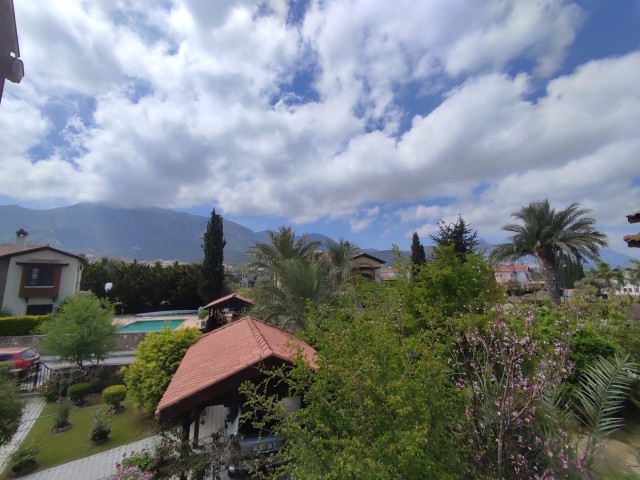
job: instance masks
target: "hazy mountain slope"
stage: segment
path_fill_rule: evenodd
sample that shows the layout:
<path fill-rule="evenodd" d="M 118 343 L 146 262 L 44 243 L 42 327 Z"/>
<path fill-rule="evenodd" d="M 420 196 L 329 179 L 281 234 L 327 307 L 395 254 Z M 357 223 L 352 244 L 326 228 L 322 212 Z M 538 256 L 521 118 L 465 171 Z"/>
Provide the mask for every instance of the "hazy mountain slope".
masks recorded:
<path fill-rule="evenodd" d="M 87 254 L 97 258 L 106 256 L 124 259 L 198 261 L 202 259 L 202 239 L 209 217 L 201 216 L 159 208 L 140 208 L 126 209 L 88 203 L 82 203 L 74 205 L 46 210 L 27 209 L 16 205 L 0 206 L 0 243 L 12 243 L 15 239 L 15 231 L 22 227 L 29 232 L 28 242 L 46 244 L 72 252 Z M 269 242 L 268 231 L 255 232 L 232 221 L 224 220 L 224 235 L 227 242 L 225 249 L 225 263 L 239 266 L 251 260 L 247 253 L 256 242 Z M 631 257 L 605 248 L 602 252 L 602 259 L 614 266 L 624 265 Z M 393 266 L 395 259 L 392 250 L 367 249 L 365 245 L 359 245 L 367 252 L 385 261 L 387 266 Z M 327 236 L 317 233 L 308 233 L 308 240 L 326 242 Z M 480 239 L 478 249 L 490 253 L 495 247 Z M 427 257 L 431 255 L 431 246 L 425 246 Z M 411 245 L 408 240 L 406 245 L 399 245 L 403 250 Z M 403 257 L 408 258 L 409 254 L 405 249 Z"/>

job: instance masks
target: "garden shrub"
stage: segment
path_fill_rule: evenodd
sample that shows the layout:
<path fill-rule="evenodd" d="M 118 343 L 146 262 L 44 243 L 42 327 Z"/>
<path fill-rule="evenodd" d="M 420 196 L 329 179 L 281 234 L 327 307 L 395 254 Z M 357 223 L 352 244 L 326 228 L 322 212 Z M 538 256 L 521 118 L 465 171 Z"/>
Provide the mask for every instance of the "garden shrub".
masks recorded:
<path fill-rule="evenodd" d="M 105 403 L 109 404 L 116 412 L 120 410 L 122 402 L 125 400 L 127 391 L 125 385 L 115 385 L 108 387 L 102 392 L 102 396 Z"/>
<path fill-rule="evenodd" d="M 89 395 L 92 391 L 92 387 L 90 383 L 77 383 L 69 386 L 68 391 L 68 395 L 75 405 L 81 405 L 84 403 L 85 397 Z"/>
<path fill-rule="evenodd" d="M 17 474 L 23 474 L 34 469 L 37 462 L 37 455 L 40 450 L 40 446 L 34 443 L 33 444 L 20 446 L 11 456 L 9 460 L 9 464 L 13 473 Z"/>
<path fill-rule="evenodd" d="M 137 452 L 133 451 L 128 457 L 125 452 L 123 456 L 122 465 L 124 467 L 133 467 L 137 468 L 143 472 L 157 473 L 158 467 L 161 462 L 161 459 L 150 451 L 144 448 Z"/>
<path fill-rule="evenodd" d="M 60 429 L 68 427 L 70 424 L 69 420 L 70 407 L 67 401 L 62 401 L 58 406 L 54 420 L 54 429 Z"/>
<path fill-rule="evenodd" d="M 31 315 L 26 316 L 20 316 L 0 317 L 0 337 L 34 335 L 39 333 L 40 326 L 46 323 L 49 319 L 51 315 L 41 315 L 37 316 Z"/>
<path fill-rule="evenodd" d="M 102 442 L 106 440 L 111 432 L 111 428 L 110 423 L 107 418 L 103 411 L 97 411 L 93 416 L 93 422 L 92 427 L 90 433 L 90 437 L 91 441 L 96 442 Z"/>

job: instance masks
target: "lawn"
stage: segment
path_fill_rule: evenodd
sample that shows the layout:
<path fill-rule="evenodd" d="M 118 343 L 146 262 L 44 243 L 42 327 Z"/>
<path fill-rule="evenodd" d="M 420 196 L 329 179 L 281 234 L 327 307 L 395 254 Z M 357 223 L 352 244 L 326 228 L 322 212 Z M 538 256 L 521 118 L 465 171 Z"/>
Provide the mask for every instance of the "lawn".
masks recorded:
<path fill-rule="evenodd" d="M 57 403 L 51 403 L 46 405 L 40 417 L 34 424 L 22 445 L 28 445 L 35 441 L 41 448 L 37 458 L 39 463 L 38 471 L 108 450 L 119 446 L 137 441 L 157 433 L 157 424 L 153 421 L 146 418 L 129 403 L 125 402 L 126 410 L 119 414 L 111 416 L 111 433 L 107 442 L 96 446 L 88 439 L 92 424 L 92 417 L 96 410 L 107 410 L 108 406 L 99 402 L 101 397 L 97 396 L 89 399 L 89 405 L 85 407 L 72 409 L 69 416 L 72 427 L 67 431 L 55 434 L 51 433 L 57 408 Z M 0 478 L 7 479 L 6 472 Z"/>

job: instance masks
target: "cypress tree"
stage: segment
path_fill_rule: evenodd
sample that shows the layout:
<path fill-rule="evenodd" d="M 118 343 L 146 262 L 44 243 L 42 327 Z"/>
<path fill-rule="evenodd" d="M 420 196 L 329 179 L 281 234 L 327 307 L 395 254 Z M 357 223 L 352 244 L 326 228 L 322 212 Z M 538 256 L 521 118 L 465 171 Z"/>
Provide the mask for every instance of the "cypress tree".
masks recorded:
<path fill-rule="evenodd" d="M 223 251 L 226 244 L 224 239 L 223 226 L 223 218 L 212 209 L 211 217 L 208 223 L 203 239 L 203 244 L 204 258 L 201 265 L 199 287 L 199 292 L 200 296 L 204 302 L 209 302 L 218 298 L 222 295 L 224 283 Z"/>
<path fill-rule="evenodd" d="M 416 231 L 413 234 L 411 248 L 411 261 L 416 265 L 423 265 L 426 261 L 426 256 L 424 248 Z"/>

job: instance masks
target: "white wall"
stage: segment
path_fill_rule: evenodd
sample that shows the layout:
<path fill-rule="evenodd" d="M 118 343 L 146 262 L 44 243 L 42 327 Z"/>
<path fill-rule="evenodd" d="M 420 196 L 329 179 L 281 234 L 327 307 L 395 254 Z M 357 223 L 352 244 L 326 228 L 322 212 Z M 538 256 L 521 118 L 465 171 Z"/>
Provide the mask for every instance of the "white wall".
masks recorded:
<path fill-rule="evenodd" d="M 54 304 L 54 310 L 68 296 L 78 293 L 80 284 L 82 268 L 82 264 L 80 260 L 60 253 L 48 250 L 40 250 L 35 252 L 26 252 L 22 254 L 11 257 L 7 274 L 7 278 L 2 305 L 4 309 L 9 309 L 13 315 L 22 315 L 26 314 L 27 305 L 45 305 L 52 304 L 52 299 L 48 297 L 42 298 L 30 298 L 28 304 L 26 303 L 24 298 L 19 298 L 20 285 L 22 281 L 22 276 L 23 268 L 28 268 L 17 264 L 17 262 L 22 262 L 29 259 L 36 259 L 59 260 L 69 265 L 62 267 L 58 296 Z"/>

